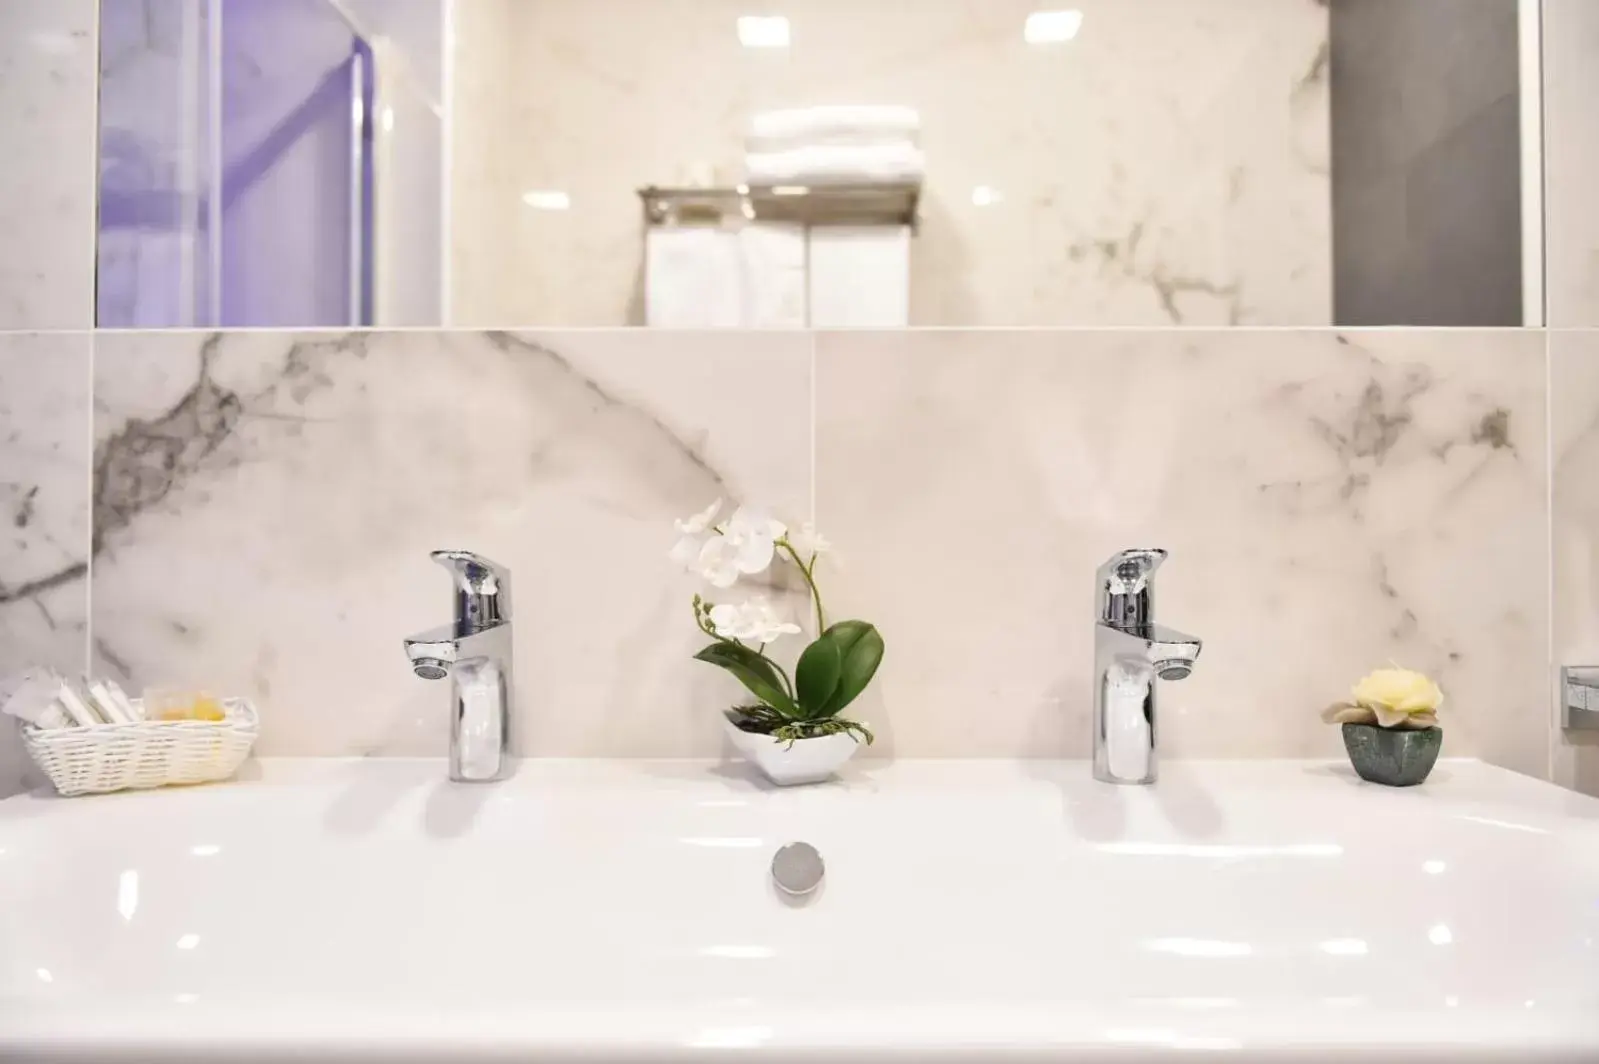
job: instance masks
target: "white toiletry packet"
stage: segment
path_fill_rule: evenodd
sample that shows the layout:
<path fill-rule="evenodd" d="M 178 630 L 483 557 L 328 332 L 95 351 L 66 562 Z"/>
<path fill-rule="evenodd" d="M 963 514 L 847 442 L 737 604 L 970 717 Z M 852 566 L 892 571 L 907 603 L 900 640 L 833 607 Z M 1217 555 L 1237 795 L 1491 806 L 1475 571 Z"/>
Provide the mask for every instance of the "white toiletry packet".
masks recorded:
<path fill-rule="evenodd" d="M 62 678 L 51 670 L 42 668 L 32 668 L 0 679 L 0 711 L 40 728 L 50 729 L 74 726 L 76 722 L 63 708 L 57 697 L 64 685 Z"/>

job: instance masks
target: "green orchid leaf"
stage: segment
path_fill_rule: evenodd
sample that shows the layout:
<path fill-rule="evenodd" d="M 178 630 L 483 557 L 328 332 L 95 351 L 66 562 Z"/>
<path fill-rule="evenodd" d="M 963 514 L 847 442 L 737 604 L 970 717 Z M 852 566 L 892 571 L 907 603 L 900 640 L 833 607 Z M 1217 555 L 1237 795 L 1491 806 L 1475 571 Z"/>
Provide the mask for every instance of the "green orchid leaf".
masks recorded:
<path fill-rule="evenodd" d="M 801 655 L 796 666 L 795 679 L 797 699 L 806 720 L 819 717 L 838 687 L 843 664 L 842 653 L 836 641 L 822 637 L 810 644 Z"/>
<path fill-rule="evenodd" d="M 707 646 L 695 655 L 695 659 L 718 666 L 731 674 L 762 702 L 774 708 L 790 719 L 801 719 L 803 715 L 799 708 L 786 692 L 775 668 L 772 663 L 751 649 L 735 643 L 719 642 Z"/>
<path fill-rule="evenodd" d="M 850 620 L 836 623 L 826 630 L 821 638 L 834 644 L 840 652 L 841 663 L 838 683 L 819 716 L 824 717 L 834 716 L 854 701 L 871 682 L 881 662 L 885 649 L 881 635 L 873 625 L 862 621 Z"/>

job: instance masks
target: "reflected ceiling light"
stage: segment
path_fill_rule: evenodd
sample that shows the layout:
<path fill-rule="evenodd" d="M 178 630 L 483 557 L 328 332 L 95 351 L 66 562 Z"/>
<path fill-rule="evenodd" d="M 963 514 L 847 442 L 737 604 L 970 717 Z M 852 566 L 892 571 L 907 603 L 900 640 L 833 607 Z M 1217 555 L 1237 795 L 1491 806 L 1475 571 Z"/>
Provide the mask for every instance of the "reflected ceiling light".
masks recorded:
<path fill-rule="evenodd" d="M 1048 11 L 1035 11 L 1027 17 L 1024 29 L 1024 38 L 1027 43 L 1034 44 L 1060 43 L 1072 40 L 1079 34 L 1083 21 L 1083 12 L 1075 9 Z"/>
<path fill-rule="evenodd" d="M 192 1004 L 198 1001 L 198 995 L 191 992 L 177 993 L 173 999 L 176 1004 Z"/>
<path fill-rule="evenodd" d="M 748 48 L 787 48 L 790 44 L 790 21 L 784 16 L 740 16 L 737 21 L 738 36 L 741 44 Z"/>
<path fill-rule="evenodd" d="M 53 983 L 53 975 L 47 968 L 41 968 L 36 969 L 36 975 L 39 981 L 46 983 Z"/>
<path fill-rule="evenodd" d="M 1111 1028 L 1102 1033 L 1106 1041 L 1123 1044 L 1162 1046 L 1180 1050 L 1235 1050 L 1241 1048 L 1241 1042 L 1235 1039 L 1222 1037 L 1183 1035 L 1171 1030 L 1159 1029 Z"/>
<path fill-rule="evenodd" d="M 191 847 L 191 854 L 195 856 L 213 856 L 221 853 L 221 846 L 214 844 L 202 844 Z"/>
<path fill-rule="evenodd" d="M 995 188 L 985 185 L 975 187 L 971 194 L 971 201 L 975 206 L 982 207 L 997 204 L 1003 200 L 1003 195 Z"/>
<path fill-rule="evenodd" d="M 1459 814 L 1457 818 L 1463 820 L 1495 827 L 1535 834 L 1549 834 L 1549 829 L 1526 824 L 1473 815 Z"/>
<path fill-rule="evenodd" d="M 780 196 L 804 196 L 810 194 L 810 187 L 801 185 L 782 185 L 772 187 L 771 191 L 773 195 Z"/>
<path fill-rule="evenodd" d="M 177 948 L 183 950 L 193 950 L 199 944 L 200 936 L 194 933 L 187 933 L 180 937 L 176 943 Z"/>
<path fill-rule="evenodd" d="M 1094 844 L 1099 852 L 1137 856 L 1176 856 L 1209 859 L 1263 857 L 1340 857 L 1344 851 L 1340 845 L 1311 843 L 1278 845 L 1155 843 L 1149 842 L 1110 842 Z"/>
<path fill-rule="evenodd" d="M 1434 875 L 1442 874 L 1447 868 L 1446 862 L 1439 860 L 1429 860 L 1423 863 L 1423 869 L 1427 874 Z"/>
<path fill-rule="evenodd" d="M 384 106 L 380 112 L 380 122 L 384 132 L 393 132 L 395 125 L 395 113 L 392 107 Z"/>
<path fill-rule="evenodd" d="M 531 190 L 524 193 L 522 197 L 523 203 L 532 208 L 541 210 L 560 211 L 569 209 L 571 204 L 570 197 L 566 192 L 558 190 Z"/>
<path fill-rule="evenodd" d="M 703 956 L 731 959 L 766 959 L 774 956 L 774 952 L 770 947 L 747 945 L 715 945 L 704 947 L 698 951 Z"/>
<path fill-rule="evenodd" d="M 693 1048 L 742 1048 L 758 1046 L 771 1039 L 774 1032 L 770 1026 L 747 1026 L 745 1027 L 719 1027 L 705 1028 L 686 1043 Z"/>
<path fill-rule="evenodd" d="M 1145 945 L 1152 951 L 1195 957 L 1236 957 L 1252 954 L 1252 947 L 1247 943 L 1226 941 L 1183 938 L 1163 938 L 1151 940 Z"/>
<path fill-rule="evenodd" d="M 60 32 L 39 32 L 30 35 L 29 39 L 35 50 L 45 55 L 69 55 L 76 51 L 77 45 L 71 34 Z"/>
<path fill-rule="evenodd" d="M 1338 956 L 1357 956 L 1369 954 L 1369 945 L 1365 940 L 1357 939 L 1334 939 L 1320 942 L 1320 949 L 1325 953 Z"/>
<path fill-rule="evenodd" d="M 1428 937 L 1433 944 L 1441 946 L 1451 944 L 1453 940 L 1451 929 L 1446 925 L 1440 924 L 1434 926 L 1429 930 Z"/>
<path fill-rule="evenodd" d="M 137 870 L 125 870 L 119 875 L 117 901 L 117 910 L 124 920 L 130 923 L 137 910 L 139 898 L 139 878 Z"/>

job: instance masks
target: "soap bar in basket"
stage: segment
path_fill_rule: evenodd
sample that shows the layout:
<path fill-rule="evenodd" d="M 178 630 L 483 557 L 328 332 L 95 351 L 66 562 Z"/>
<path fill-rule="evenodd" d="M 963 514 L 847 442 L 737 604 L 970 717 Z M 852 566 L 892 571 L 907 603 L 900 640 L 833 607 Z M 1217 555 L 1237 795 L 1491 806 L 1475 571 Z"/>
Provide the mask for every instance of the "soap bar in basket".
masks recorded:
<path fill-rule="evenodd" d="M 208 691 L 171 688 L 146 688 L 143 699 L 144 719 L 148 721 L 176 721 L 191 720 L 217 722 L 224 720 L 227 714 L 221 701 Z"/>
<path fill-rule="evenodd" d="M 246 699 L 230 698 L 218 704 L 225 714 L 221 721 L 144 719 L 135 723 L 50 730 L 24 726 L 22 735 L 25 748 L 61 795 L 67 796 L 218 781 L 231 777 L 248 755 L 259 732 L 259 716 Z"/>

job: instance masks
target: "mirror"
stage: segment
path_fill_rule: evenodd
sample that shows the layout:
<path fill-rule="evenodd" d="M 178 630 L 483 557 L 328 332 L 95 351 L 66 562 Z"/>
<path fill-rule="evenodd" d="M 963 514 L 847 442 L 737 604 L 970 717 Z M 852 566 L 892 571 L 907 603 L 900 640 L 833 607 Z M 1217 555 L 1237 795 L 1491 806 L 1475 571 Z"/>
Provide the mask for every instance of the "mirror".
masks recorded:
<path fill-rule="evenodd" d="M 765 5 L 673 0 L 101 0 L 100 326 L 628 326 L 679 327 L 1539 325 L 1542 267 L 1539 192 L 1538 63 L 1524 63 L 1527 0 L 1083 0 L 1066 9 L 1017 0 L 787 0 Z"/>

